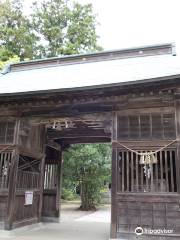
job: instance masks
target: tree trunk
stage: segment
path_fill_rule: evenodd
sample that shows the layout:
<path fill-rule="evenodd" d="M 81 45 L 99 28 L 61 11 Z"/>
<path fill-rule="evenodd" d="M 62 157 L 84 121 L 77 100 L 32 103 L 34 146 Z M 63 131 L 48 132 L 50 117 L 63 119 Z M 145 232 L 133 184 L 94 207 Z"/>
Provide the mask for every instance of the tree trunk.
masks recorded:
<path fill-rule="evenodd" d="M 81 204 L 80 209 L 84 211 L 96 210 L 96 209 L 93 199 L 92 200 L 88 193 L 88 184 L 86 182 L 82 181 L 81 184 Z"/>

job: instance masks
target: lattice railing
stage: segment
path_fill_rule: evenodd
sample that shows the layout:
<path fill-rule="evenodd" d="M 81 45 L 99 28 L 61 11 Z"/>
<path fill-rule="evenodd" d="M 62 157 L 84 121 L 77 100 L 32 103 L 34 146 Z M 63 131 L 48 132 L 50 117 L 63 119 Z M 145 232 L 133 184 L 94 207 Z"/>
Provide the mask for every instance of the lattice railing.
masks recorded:
<path fill-rule="evenodd" d="M 124 150 L 117 150 L 117 188 L 118 192 L 177 192 L 176 171 L 176 151 L 172 149 L 167 149 L 169 150 L 164 150 L 157 153 L 154 156 L 156 160 L 150 164 L 142 164 L 140 160 L 141 156 L 134 153 L 130 151 Z"/>
<path fill-rule="evenodd" d="M 40 185 L 40 173 L 34 172 L 23 171 L 19 170 L 18 172 L 17 183 L 17 189 L 39 189 Z"/>
<path fill-rule="evenodd" d="M 0 155 L 0 189 L 6 189 L 8 188 L 9 180 L 9 176 L 11 163 L 12 155 L 12 151 L 4 151 L 6 152 L 1 152 Z"/>
<path fill-rule="evenodd" d="M 52 189 L 56 188 L 57 180 L 57 171 L 58 165 L 54 164 L 46 164 L 45 166 L 45 170 L 44 185 L 44 189 Z"/>

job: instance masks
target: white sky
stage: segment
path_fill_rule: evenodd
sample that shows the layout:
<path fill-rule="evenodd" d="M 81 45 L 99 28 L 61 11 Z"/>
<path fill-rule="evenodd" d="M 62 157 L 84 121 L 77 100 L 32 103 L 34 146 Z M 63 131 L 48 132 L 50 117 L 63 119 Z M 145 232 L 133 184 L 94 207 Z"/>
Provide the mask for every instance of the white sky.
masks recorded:
<path fill-rule="evenodd" d="M 180 0 L 109 0 L 75 0 L 83 4 L 92 3 L 94 8 L 94 12 L 98 14 L 97 19 L 100 24 L 101 25 L 97 28 L 97 32 L 100 37 L 99 43 L 105 50 L 112 49 L 117 49 L 148 45 L 159 43 L 166 43 L 173 42 L 176 44 L 177 54 L 180 55 Z M 33 0 L 26 0 L 27 3 Z"/>

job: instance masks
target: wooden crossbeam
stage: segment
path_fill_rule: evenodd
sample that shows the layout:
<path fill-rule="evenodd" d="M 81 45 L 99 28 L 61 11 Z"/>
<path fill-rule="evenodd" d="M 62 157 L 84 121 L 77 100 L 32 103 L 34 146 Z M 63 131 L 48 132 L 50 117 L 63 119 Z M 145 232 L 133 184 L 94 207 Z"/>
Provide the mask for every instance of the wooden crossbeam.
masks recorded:
<path fill-rule="evenodd" d="M 48 132 L 48 139 L 56 139 L 65 138 L 63 139 L 70 138 L 74 138 L 91 137 L 109 137 L 110 135 L 110 133 L 105 133 L 104 129 L 97 129 L 97 130 L 86 128 L 88 129 L 76 129 L 70 130 L 56 131 L 52 131 L 52 130 Z"/>

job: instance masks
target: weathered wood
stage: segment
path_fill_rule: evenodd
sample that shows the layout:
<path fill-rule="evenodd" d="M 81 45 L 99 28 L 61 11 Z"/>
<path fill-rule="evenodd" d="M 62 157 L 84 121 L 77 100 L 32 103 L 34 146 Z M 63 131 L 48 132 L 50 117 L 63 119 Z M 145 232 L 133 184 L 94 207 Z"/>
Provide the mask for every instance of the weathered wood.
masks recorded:
<path fill-rule="evenodd" d="M 173 237 L 173 234 L 180 236 L 179 231 L 179 226 L 180 222 L 179 219 L 180 215 L 179 210 L 179 195 L 177 194 L 173 196 L 162 195 L 154 194 L 155 195 L 149 194 L 139 194 L 141 195 L 133 194 L 126 194 L 122 195 L 119 195 L 117 199 L 118 216 L 117 217 L 117 237 L 121 237 L 126 233 L 126 237 L 130 237 L 133 232 L 137 226 L 141 226 L 142 228 L 159 229 L 164 229 L 172 228 L 174 231 L 172 235 L 171 234 L 167 235 Z M 157 235 L 155 239 L 159 239 Z"/>
<path fill-rule="evenodd" d="M 53 222 L 57 222 L 59 221 L 60 213 L 60 204 L 61 188 L 62 180 L 61 182 L 62 176 L 62 150 L 61 152 L 54 150 L 51 149 L 51 152 L 55 151 L 59 154 L 55 155 L 57 154 L 53 155 L 57 157 L 56 161 L 51 161 L 51 158 L 50 159 L 46 159 L 45 172 L 44 184 L 43 203 L 42 216 L 42 220 L 46 222 L 52 221 Z M 47 157 L 51 157 L 52 156 L 48 154 Z"/>
<path fill-rule="evenodd" d="M 38 220 L 39 222 L 42 221 L 42 214 L 43 202 L 43 198 L 44 182 L 45 166 L 45 154 L 44 156 L 41 160 L 41 166 L 40 170 L 41 174 L 40 183 L 40 194 L 39 205 L 38 216 Z M 45 152 L 45 149 L 44 150 Z"/>
<path fill-rule="evenodd" d="M 16 122 L 14 137 L 14 142 L 16 146 L 13 152 L 13 156 L 12 157 L 10 170 L 9 177 L 9 188 L 7 204 L 7 214 L 5 224 L 5 229 L 8 230 L 12 229 L 13 225 L 13 221 L 15 208 L 15 195 L 16 189 L 17 175 L 19 159 L 19 154 L 17 146 L 18 140 L 18 136 L 20 124 L 20 122 L 18 119 Z"/>
<path fill-rule="evenodd" d="M 12 162 L 9 185 L 3 177 L 0 192 L 0 209 L 5 209 L 4 202 L 6 198 L 8 211 L 6 229 L 40 221 L 41 216 L 55 219 L 59 218 L 59 202 L 61 185 L 60 176 L 63 170 L 59 158 L 60 151 L 75 143 L 85 143 L 106 142 L 118 140 L 125 145 L 139 152 L 155 151 L 165 146 L 177 137 L 178 141 L 167 148 L 156 154 L 157 164 L 149 164 L 152 170 L 149 176 L 144 173 L 144 165 L 139 163 L 141 157 L 116 143 L 112 142 L 112 185 L 111 238 L 122 237 L 122 231 L 129 233 L 134 231 L 135 226 L 164 227 L 175 226 L 178 234 L 180 230 L 179 214 L 180 174 L 180 97 L 178 88 L 180 87 L 179 76 L 169 76 L 160 78 L 125 83 L 119 83 L 115 85 L 81 88 L 66 91 L 61 89 L 38 92 L 9 94 L 0 97 L 0 115 L 3 121 L 13 121 L 17 117 L 21 118 L 21 125 L 19 133 L 18 149 L 16 148 L 16 158 Z M 43 148 L 44 139 L 41 124 L 45 124 L 48 129 L 48 136 L 52 141 L 46 152 L 46 160 L 44 156 Z M 13 134 L 6 134 L 3 127 L 0 127 L 0 138 L 4 138 L 4 142 L 0 141 L 0 149 L 10 142 L 12 146 L 8 150 L 13 150 L 13 143 L 8 140 Z M 30 189 L 34 192 L 34 200 L 32 206 L 24 206 L 25 191 Z M 34 67 L 58 64 L 57 59 L 52 60 L 40 61 L 29 65 Z M 50 130 L 53 121 L 59 119 L 61 124 L 58 131 Z M 0 172 L 2 172 L 4 159 L 9 159 L 6 152 L 0 159 Z M 18 66 L 22 69 L 30 66 L 26 64 L 14 65 L 14 70 Z M 69 57 L 64 60 L 68 64 L 69 60 L 76 61 L 77 57 Z M 66 126 L 67 119 L 72 122 L 72 127 Z M 9 191 L 7 195 L 7 189 L 2 189 L 2 186 L 9 186 Z M 100 60 L 99 56 L 93 55 L 93 59 Z M 159 55 L 166 49 L 158 49 Z M 41 163 L 40 174 L 36 171 Z M 136 49 L 131 56 L 139 54 Z M 47 171 L 42 171 L 46 162 Z M 122 53 L 129 57 L 129 52 Z M 113 117 L 113 125 L 111 130 L 112 120 L 111 113 Z M 43 194 L 43 211 L 42 208 L 42 192 Z M 155 49 L 148 49 L 153 53 Z M 78 61 L 83 60 L 81 55 Z M 145 55 L 151 53 L 147 50 Z M 91 58 L 87 57 L 87 63 Z M 176 119 L 174 117 L 176 107 Z"/>
<path fill-rule="evenodd" d="M 60 219 L 60 207 L 61 201 L 62 185 L 62 164 L 63 162 L 62 155 L 63 157 L 62 152 L 60 152 L 59 160 L 58 164 L 57 175 L 57 188 L 56 192 L 57 190 L 56 199 L 56 208 L 58 212 L 58 216 Z"/>
<path fill-rule="evenodd" d="M 51 139 L 57 139 L 64 138 L 62 139 L 71 138 L 76 138 L 90 137 L 107 137 L 109 136 L 110 138 L 110 133 L 108 134 L 104 132 L 104 129 L 98 129 L 96 130 L 88 128 L 84 129 L 79 128 L 81 129 L 77 129 L 69 130 L 69 129 L 62 131 L 49 131 L 48 134 L 48 138 Z"/>
<path fill-rule="evenodd" d="M 176 167 L 176 171 L 177 179 L 178 179 L 180 179 L 180 100 L 176 100 L 175 102 L 176 110 L 176 129 L 177 141 L 178 139 L 177 144 L 177 156 Z M 180 184 L 179 180 L 177 182 L 177 187 L 179 194 L 180 192 Z"/>
<path fill-rule="evenodd" d="M 117 237 L 117 210 L 116 199 L 117 187 L 117 183 L 116 179 L 117 179 L 116 175 L 117 167 L 117 151 L 114 147 L 112 150 L 112 176 L 111 193 L 111 228 L 110 237 L 113 239 Z"/>

